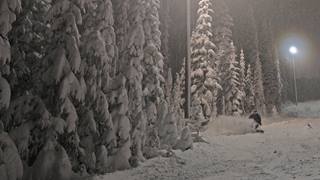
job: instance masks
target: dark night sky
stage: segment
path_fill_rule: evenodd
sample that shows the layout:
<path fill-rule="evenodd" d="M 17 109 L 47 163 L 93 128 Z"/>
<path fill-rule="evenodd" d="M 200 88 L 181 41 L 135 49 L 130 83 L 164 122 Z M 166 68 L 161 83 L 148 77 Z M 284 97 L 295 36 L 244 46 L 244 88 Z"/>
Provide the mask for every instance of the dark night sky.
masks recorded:
<path fill-rule="evenodd" d="M 299 75 L 310 76 L 315 75 L 319 77 L 320 63 L 320 26 L 320 13 L 319 9 L 320 5 L 320 0 L 286 0 L 286 3 L 282 2 L 283 3 L 282 7 L 290 7 L 286 10 L 282 11 L 282 16 L 281 21 L 278 21 L 277 18 L 274 18 L 274 22 L 279 24 L 275 26 L 279 27 L 278 38 L 282 38 L 283 35 L 290 33 L 296 34 L 297 38 L 301 38 L 299 36 L 304 39 L 304 43 L 305 45 L 301 47 L 302 50 L 301 57 L 298 57 L 298 62 L 300 59 L 300 63 L 296 63 L 301 65 L 301 68 L 298 68 Z"/>
<path fill-rule="evenodd" d="M 300 51 L 296 59 L 298 76 L 315 76 L 320 77 L 320 37 L 320 13 L 319 9 L 320 5 L 320 0 L 255 0 L 256 4 L 254 8 L 257 13 L 257 16 L 270 16 L 274 25 L 274 35 L 279 47 L 280 52 L 282 56 L 282 61 L 286 61 L 288 57 L 287 49 L 290 43 L 296 45 Z M 228 0 L 228 4 L 230 8 L 231 13 L 235 20 L 236 28 L 238 23 L 242 23 L 243 19 L 238 21 L 237 18 L 241 18 L 241 15 L 246 12 L 247 7 L 246 0 Z"/>

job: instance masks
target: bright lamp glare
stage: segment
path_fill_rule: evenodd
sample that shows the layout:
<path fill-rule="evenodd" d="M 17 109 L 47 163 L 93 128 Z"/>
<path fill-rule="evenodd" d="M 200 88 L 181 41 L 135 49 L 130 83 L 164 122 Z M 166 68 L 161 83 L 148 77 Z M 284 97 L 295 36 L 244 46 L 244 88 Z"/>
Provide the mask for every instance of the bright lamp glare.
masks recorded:
<path fill-rule="evenodd" d="M 292 46 L 292 48 L 291 46 L 289 50 L 291 54 L 297 54 L 298 50 L 295 46 Z"/>

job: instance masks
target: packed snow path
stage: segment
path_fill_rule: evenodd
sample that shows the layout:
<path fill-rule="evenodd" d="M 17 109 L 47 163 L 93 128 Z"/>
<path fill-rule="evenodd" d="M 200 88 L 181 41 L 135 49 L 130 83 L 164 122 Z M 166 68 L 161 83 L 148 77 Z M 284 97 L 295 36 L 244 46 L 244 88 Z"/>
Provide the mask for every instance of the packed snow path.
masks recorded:
<path fill-rule="evenodd" d="M 106 180 L 184 180 L 190 179 L 209 180 L 276 180 L 274 179 L 285 180 L 290 179 L 313 180 L 320 179 L 320 119 L 292 119 L 282 122 L 274 123 L 264 126 L 265 134 L 253 134 L 226 136 L 214 136 L 210 127 L 204 136 L 211 144 L 195 144 L 194 149 L 184 152 L 176 152 L 177 157 L 165 158 L 158 158 L 148 161 L 138 168 L 106 175 L 97 179 Z M 306 126 L 309 122 L 312 128 Z"/>

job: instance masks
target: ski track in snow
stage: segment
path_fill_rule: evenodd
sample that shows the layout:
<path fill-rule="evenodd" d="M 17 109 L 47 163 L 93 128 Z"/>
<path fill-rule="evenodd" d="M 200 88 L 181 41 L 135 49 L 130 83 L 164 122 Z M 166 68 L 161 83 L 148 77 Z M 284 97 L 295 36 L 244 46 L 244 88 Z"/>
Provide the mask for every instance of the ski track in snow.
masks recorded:
<path fill-rule="evenodd" d="M 121 171 L 98 177 L 99 180 L 192 180 L 194 179 L 203 180 L 290 180 L 294 179 L 301 180 L 320 180 L 320 119 L 290 119 L 290 120 L 271 124 L 264 126 L 265 134 L 251 134 L 227 136 L 214 136 L 210 127 L 203 135 L 211 144 L 196 143 L 193 149 L 185 152 L 176 151 L 176 157 L 166 158 L 157 158 L 149 160 L 137 168 L 125 171 Z M 305 126 L 310 122 L 313 124 L 311 130 Z"/>

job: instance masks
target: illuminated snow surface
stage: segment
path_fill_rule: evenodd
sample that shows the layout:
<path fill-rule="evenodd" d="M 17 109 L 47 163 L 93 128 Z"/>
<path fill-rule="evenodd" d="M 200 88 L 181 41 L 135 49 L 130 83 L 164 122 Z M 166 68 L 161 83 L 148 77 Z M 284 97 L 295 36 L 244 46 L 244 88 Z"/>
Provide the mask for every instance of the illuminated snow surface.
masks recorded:
<path fill-rule="evenodd" d="M 203 135 L 210 144 L 200 143 L 194 144 L 194 149 L 184 152 L 176 151 L 176 157 L 166 158 L 157 158 L 148 161 L 136 169 L 113 173 L 98 177 L 99 180 L 184 180 L 192 179 L 207 180 L 276 180 L 299 179 L 303 180 L 320 179 L 320 171 L 319 167 L 320 155 L 320 119 L 303 119 L 275 118 L 271 120 L 266 120 L 263 127 L 265 134 L 252 134 L 252 133 L 241 135 L 248 132 L 244 125 L 238 122 L 233 128 L 234 134 L 230 131 L 216 131 L 218 125 L 220 129 L 225 129 L 221 126 L 230 126 L 235 119 L 224 118 L 220 122 L 212 123 L 209 128 Z M 218 134 L 228 134 L 226 135 L 216 135 Z M 244 120 L 240 120 L 244 123 Z M 228 123 L 224 122 L 231 121 Z"/>

